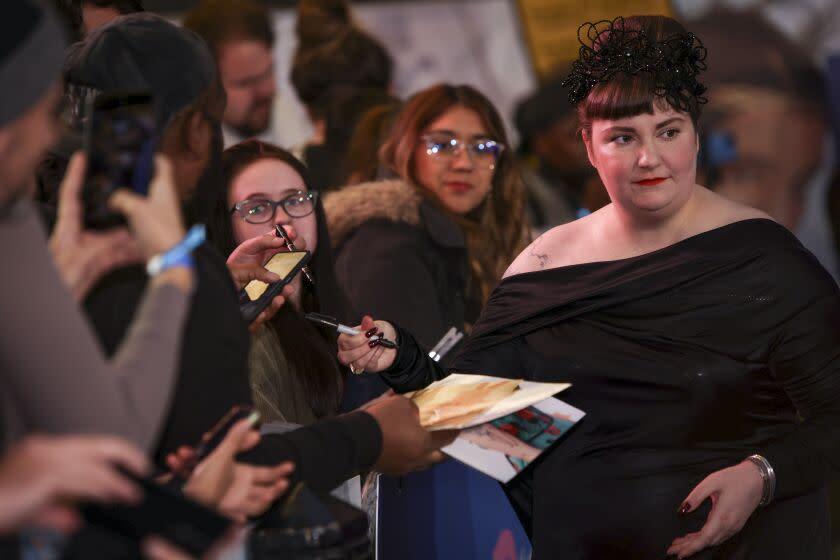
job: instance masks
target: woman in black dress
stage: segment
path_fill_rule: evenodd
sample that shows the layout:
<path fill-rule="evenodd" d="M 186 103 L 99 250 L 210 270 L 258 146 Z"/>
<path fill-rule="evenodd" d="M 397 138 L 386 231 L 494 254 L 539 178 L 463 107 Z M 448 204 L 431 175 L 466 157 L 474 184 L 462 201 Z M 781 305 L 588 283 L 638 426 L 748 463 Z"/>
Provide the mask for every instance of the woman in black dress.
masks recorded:
<path fill-rule="evenodd" d="M 535 558 L 591 559 L 612 558 L 828 558 L 829 524 L 825 484 L 831 466 L 840 463 L 840 329 L 840 299 L 835 282 L 791 233 L 758 211 L 728 201 L 695 183 L 698 119 L 704 88 L 697 80 L 706 53 L 698 39 L 669 18 L 651 15 L 583 26 L 581 56 L 567 81 L 578 109 L 587 151 L 613 202 L 584 219 L 550 230 L 521 254 L 491 296 L 468 343 L 450 370 L 574 384 L 561 398 L 588 414 L 561 443 L 544 455 L 507 490 L 531 532 Z M 400 339 L 399 352 L 368 346 L 363 336 L 339 338 L 340 359 L 369 371 L 380 371 L 397 390 L 416 389 L 446 374 L 418 350 L 409 333 L 385 322 L 376 322 L 386 336 Z"/>

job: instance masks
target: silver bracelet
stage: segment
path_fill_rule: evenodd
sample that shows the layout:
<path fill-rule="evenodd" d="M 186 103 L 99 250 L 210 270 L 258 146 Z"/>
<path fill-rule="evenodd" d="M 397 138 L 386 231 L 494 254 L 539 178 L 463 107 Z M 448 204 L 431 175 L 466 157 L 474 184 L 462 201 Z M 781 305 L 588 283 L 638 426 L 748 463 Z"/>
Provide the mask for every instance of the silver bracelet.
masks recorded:
<path fill-rule="evenodd" d="M 776 478 L 774 470 L 771 464 L 762 455 L 754 454 L 746 458 L 758 468 L 763 484 L 763 488 L 761 500 L 758 506 L 766 506 L 772 501 L 775 492 Z"/>

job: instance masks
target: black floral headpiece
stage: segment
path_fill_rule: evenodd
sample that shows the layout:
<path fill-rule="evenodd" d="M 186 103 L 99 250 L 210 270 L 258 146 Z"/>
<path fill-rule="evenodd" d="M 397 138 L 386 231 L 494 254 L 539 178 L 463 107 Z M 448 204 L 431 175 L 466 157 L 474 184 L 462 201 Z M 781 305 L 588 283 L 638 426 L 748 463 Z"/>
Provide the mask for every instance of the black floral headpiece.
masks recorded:
<path fill-rule="evenodd" d="M 600 84 L 608 82 L 618 75 L 636 75 L 643 72 L 651 75 L 655 84 L 654 94 L 665 99 L 675 109 L 688 112 L 693 103 L 705 104 L 707 100 L 703 95 L 707 88 L 697 80 L 698 73 L 706 69 L 705 61 L 707 52 L 701 41 L 692 33 L 675 34 L 662 41 L 654 41 L 642 30 L 628 29 L 623 18 L 619 17 L 611 21 L 604 20 L 593 23 L 585 23 L 578 28 L 579 58 L 572 65 L 570 73 L 563 82 L 563 86 L 569 88 L 569 100 L 572 105 L 576 105 L 587 97 L 593 88 Z"/>

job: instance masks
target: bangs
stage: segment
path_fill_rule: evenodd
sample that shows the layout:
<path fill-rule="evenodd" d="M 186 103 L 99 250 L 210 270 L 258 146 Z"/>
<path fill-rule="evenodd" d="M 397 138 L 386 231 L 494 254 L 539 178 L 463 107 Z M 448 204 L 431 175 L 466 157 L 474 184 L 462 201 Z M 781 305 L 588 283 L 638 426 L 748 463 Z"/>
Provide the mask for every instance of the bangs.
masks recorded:
<path fill-rule="evenodd" d="M 580 117 L 581 123 L 590 123 L 595 119 L 616 120 L 645 114 L 654 114 L 655 83 L 644 76 L 636 75 L 618 77 L 594 88 L 580 108 Z M 667 102 L 662 101 L 667 107 Z"/>
<path fill-rule="evenodd" d="M 618 76 L 593 88 L 587 98 L 578 105 L 578 115 L 581 128 L 588 131 L 594 119 L 615 120 L 646 114 L 654 115 L 654 107 L 664 111 L 671 109 L 688 115 L 696 128 L 700 115 L 700 106 L 695 99 L 688 100 L 688 111 L 681 111 L 670 103 L 665 97 L 657 94 L 657 86 L 653 76 L 646 73 Z"/>

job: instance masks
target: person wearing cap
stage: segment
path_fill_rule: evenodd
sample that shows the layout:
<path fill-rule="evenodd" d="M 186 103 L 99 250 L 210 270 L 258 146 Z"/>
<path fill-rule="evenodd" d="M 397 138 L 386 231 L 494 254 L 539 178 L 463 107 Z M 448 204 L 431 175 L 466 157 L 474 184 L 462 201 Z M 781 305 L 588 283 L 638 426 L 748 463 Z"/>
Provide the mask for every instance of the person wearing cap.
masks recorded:
<path fill-rule="evenodd" d="M 82 42 L 73 45 L 65 58 L 64 78 L 71 87 L 83 87 L 95 92 L 146 91 L 154 95 L 160 150 L 172 163 L 175 188 L 189 226 L 202 222 L 209 212 L 207 197 L 216 187 L 217 162 L 212 156 L 214 142 L 218 142 L 218 119 L 224 107 L 224 94 L 217 82 L 214 63 L 205 44 L 200 38 L 153 14 L 140 13 L 125 16 L 93 32 Z M 196 441 L 236 403 L 248 402 L 247 374 L 244 369 L 249 334 L 239 311 L 230 272 L 221 256 L 205 242 L 195 252 L 197 282 L 182 348 L 176 385 L 169 413 L 158 440 L 154 455 L 160 465 L 165 454 L 184 444 Z M 106 352 L 112 354 L 124 337 L 148 279 L 144 267 L 139 264 L 113 271 L 98 282 L 84 300 L 84 307 Z"/>
<path fill-rule="evenodd" d="M 7 264 L 0 278 L 0 292 L 2 299 L 3 334 L 0 338 L 0 387 L 6 398 L 5 438 L 10 442 L 26 432 L 106 432 L 124 437 L 145 448 L 155 441 L 172 391 L 179 345 L 193 284 L 193 272 L 189 266 L 177 266 L 154 277 L 140 296 L 129 334 L 109 362 L 104 358 L 91 331 L 80 314 L 66 284 L 58 272 L 74 266 L 96 234 L 82 231 L 79 196 L 84 163 L 81 157 L 74 160 L 62 191 L 61 216 L 63 239 L 52 239 L 50 247 L 59 269 L 53 264 L 44 234 L 30 199 L 31 175 L 44 150 L 57 136 L 55 113 L 60 100 L 58 81 L 64 46 L 61 27 L 53 14 L 32 0 L 24 0 L 0 22 L 0 77 L 8 86 L 0 93 L 0 232 L 0 252 Z M 134 242 L 126 231 L 117 247 L 137 243 L 145 258 L 168 251 L 184 237 L 184 228 L 172 200 L 172 180 L 169 166 L 160 161 L 149 199 L 137 199 L 123 192 L 113 198 L 113 205 L 123 211 L 136 234 Z M 84 399 L 67 398 L 71 390 Z"/>
<path fill-rule="evenodd" d="M 113 468 L 118 464 L 138 475 L 147 467 L 142 449 L 151 445 L 159 431 L 172 391 L 179 345 L 194 280 L 192 269 L 185 264 L 160 272 L 147 286 L 129 334 L 111 361 L 106 359 L 77 307 L 68 285 L 51 257 L 72 268 L 88 254 L 95 235 L 82 230 L 79 199 L 84 160 L 76 157 L 62 191 L 60 230 L 66 235 L 61 243 L 51 243 L 52 256 L 31 197 L 30 179 L 38 160 L 57 135 L 56 110 L 60 102 L 59 76 L 65 44 L 60 23 L 50 11 L 34 0 L 20 0 L 0 20 L 0 77 L 7 86 L 0 94 L 0 254 L 6 264 L 0 279 L 0 401 L 2 405 L 0 488 L 0 532 L 11 531 L 47 510 L 55 515 L 55 505 L 71 499 L 131 498 L 132 488 Z M 127 232 L 115 248 L 136 242 L 145 257 L 167 251 L 183 237 L 184 230 L 173 196 L 170 168 L 162 161 L 146 201 L 121 192 L 112 197 L 111 205 L 125 214 L 137 237 L 133 240 Z M 1 542 L 0 557 L 12 558 L 16 547 Z M 52 435 L 31 436 L 35 431 Z"/>
<path fill-rule="evenodd" d="M 568 101 L 561 85 L 563 72 L 558 70 L 557 75 L 548 80 L 529 96 L 520 102 L 515 111 L 515 123 L 521 138 L 519 153 L 523 163 L 522 171 L 528 194 L 527 215 L 535 233 L 540 234 L 557 225 L 569 222 L 586 213 L 587 208 L 586 191 L 591 180 L 596 178 L 593 168 L 589 165 L 585 150 L 579 138 L 577 113 Z"/>

